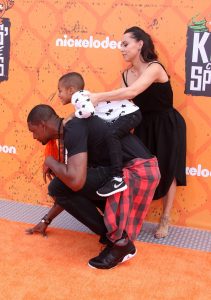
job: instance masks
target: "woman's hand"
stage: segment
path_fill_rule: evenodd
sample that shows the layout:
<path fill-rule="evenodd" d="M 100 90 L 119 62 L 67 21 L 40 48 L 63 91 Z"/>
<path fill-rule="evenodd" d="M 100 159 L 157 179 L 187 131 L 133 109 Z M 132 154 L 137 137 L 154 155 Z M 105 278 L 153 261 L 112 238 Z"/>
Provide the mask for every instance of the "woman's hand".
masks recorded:
<path fill-rule="evenodd" d="M 89 93 L 89 95 L 88 95 L 94 107 L 98 104 L 98 100 L 97 95 L 99 94 L 95 93 Z"/>

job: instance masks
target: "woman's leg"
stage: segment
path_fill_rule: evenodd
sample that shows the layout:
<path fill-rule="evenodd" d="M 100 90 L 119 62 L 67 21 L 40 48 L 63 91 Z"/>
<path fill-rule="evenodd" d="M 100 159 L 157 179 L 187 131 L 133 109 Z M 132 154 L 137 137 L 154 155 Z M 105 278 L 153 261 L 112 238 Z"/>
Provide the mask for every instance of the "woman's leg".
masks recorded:
<path fill-rule="evenodd" d="M 163 213 L 161 217 L 159 225 L 155 233 L 154 237 L 157 238 L 157 239 L 166 237 L 168 234 L 168 229 L 169 225 L 170 215 L 174 200 L 176 191 L 176 180 L 174 179 L 169 189 L 168 193 L 164 196 L 162 200 L 163 202 Z"/>

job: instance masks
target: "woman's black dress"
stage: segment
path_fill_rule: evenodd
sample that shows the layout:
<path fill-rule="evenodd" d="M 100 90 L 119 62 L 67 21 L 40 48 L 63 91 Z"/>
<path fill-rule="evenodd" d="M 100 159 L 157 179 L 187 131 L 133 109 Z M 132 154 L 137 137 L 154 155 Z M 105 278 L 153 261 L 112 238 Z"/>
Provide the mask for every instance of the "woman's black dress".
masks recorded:
<path fill-rule="evenodd" d="M 136 96 L 133 101 L 140 109 L 142 113 L 142 120 L 138 127 L 135 129 L 134 134 L 139 137 L 149 150 L 157 157 L 161 174 L 161 179 L 154 196 L 154 199 L 158 199 L 166 195 L 174 178 L 175 178 L 178 186 L 186 186 L 186 175 L 185 171 L 186 165 L 186 125 L 184 120 L 180 113 L 175 109 L 173 107 L 173 93 L 170 82 L 170 81 L 163 83 L 154 83 L 142 93 Z M 127 86 L 127 71 L 123 75 L 123 79 L 126 86 Z"/>

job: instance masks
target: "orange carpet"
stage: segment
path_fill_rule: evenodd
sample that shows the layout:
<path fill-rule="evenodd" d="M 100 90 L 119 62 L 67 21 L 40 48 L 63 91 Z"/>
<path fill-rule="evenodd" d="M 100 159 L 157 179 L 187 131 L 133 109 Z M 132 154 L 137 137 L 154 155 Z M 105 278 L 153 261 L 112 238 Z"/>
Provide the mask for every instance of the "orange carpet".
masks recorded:
<path fill-rule="evenodd" d="M 88 260 L 97 254 L 101 247 L 96 236 L 91 234 L 74 232 L 66 230 L 48 228 L 48 239 L 38 235 L 27 235 L 23 232 L 30 226 L 26 224 L 12 222 L 0 219 L 0 300 L 74 300 L 78 299 L 95 300 L 153 300 L 158 299 L 163 300 L 167 299 L 190 300 L 211 300 L 211 254 L 204 252 L 160 245 L 138 242 L 136 244 L 138 251 L 137 255 L 132 259 L 111 270 L 97 270 L 87 267 Z"/>

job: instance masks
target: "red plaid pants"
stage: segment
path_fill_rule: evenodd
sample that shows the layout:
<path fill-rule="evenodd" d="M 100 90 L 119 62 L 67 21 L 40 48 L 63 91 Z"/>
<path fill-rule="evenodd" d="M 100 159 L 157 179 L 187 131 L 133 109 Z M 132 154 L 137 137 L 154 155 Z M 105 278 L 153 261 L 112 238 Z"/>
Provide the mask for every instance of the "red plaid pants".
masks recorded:
<path fill-rule="evenodd" d="M 128 187 L 125 191 L 112 195 L 107 198 L 104 216 L 104 221 L 108 231 L 107 236 L 112 242 L 114 242 L 122 237 L 123 232 L 126 232 L 129 239 L 131 240 L 135 240 L 140 232 L 144 219 L 147 213 L 155 191 L 160 179 L 160 174 L 157 159 L 155 157 L 148 159 L 144 159 L 138 158 L 131 161 L 123 168 L 125 180 Z"/>

